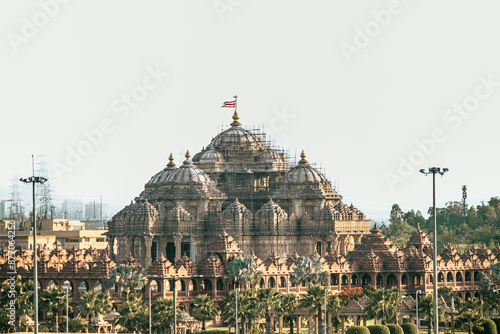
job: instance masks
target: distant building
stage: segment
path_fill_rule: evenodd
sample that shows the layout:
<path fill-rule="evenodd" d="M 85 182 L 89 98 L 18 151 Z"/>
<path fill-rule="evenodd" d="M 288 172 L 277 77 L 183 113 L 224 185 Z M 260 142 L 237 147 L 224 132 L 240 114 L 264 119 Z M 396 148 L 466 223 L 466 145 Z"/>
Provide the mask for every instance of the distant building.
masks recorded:
<path fill-rule="evenodd" d="M 81 200 L 79 199 L 65 199 L 62 204 L 61 206 L 61 210 L 64 215 L 63 217 L 67 219 L 81 220 L 83 216 L 83 205 Z"/>
<path fill-rule="evenodd" d="M 8 200 L 0 200 L 0 219 L 8 218 L 9 216 L 9 212 L 10 201 Z"/>
<path fill-rule="evenodd" d="M 85 205 L 85 212 L 84 219 L 88 221 L 100 221 L 101 219 L 101 211 L 102 213 L 102 217 L 103 221 L 106 221 L 109 215 L 108 211 L 108 207 L 109 207 L 107 203 L 102 203 L 102 204 L 98 201 L 93 201 L 95 202 L 90 202 L 86 204 Z"/>

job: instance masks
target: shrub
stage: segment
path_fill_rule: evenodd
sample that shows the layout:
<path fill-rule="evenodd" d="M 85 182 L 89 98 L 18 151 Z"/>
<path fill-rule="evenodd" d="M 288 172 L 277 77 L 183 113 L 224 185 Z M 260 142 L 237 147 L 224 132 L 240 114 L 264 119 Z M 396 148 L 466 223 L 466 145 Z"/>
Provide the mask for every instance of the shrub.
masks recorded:
<path fill-rule="evenodd" d="M 484 319 L 481 324 L 481 327 L 483 328 L 476 328 L 473 330 L 474 334 L 497 334 L 497 328 L 495 322 L 489 319 Z"/>
<path fill-rule="evenodd" d="M 391 334 L 389 329 L 387 326 L 383 325 L 373 325 L 366 327 L 369 329 L 370 333 L 371 334 Z"/>
<path fill-rule="evenodd" d="M 417 334 L 417 327 L 415 324 L 411 323 L 404 323 L 406 324 L 402 324 L 401 327 L 404 333 L 405 334 Z"/>
<path fill-rule="evenodd" d="M 370 334 L 370 330 L 367 327 L 363 326 L 351 326 L 346 330 L 346 334 Z"/>
<path fill-rule="evenodd" d="M 491 320 L 496 324 L 497 331 L 497 333 L 500 328 L 500 318 L 492 318 Z"/>
<path fill-rule="evenodd" d="M 389 329 L 390 330 L 390 334 L 405 334 L 401 326 L 396 324 L 390 324 L 386 325 Z"/>

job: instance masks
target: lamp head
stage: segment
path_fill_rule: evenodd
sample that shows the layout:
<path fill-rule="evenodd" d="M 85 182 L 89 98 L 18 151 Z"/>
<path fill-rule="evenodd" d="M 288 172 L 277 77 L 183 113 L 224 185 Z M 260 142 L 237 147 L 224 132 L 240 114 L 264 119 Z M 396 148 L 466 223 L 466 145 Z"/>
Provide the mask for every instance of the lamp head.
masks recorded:
<path fill-rule="evenodd" d="M 423 174 L 426 174 L 425 169 L 420 169 L 419 172 Z"/>

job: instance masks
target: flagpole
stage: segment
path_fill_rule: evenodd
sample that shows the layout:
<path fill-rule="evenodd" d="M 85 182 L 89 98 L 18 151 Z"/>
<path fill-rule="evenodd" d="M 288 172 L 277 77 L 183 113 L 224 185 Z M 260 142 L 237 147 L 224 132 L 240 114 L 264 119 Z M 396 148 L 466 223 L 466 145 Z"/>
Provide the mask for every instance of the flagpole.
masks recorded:
<path fill-rule="evenodd" d="M 233 96 L 235 100 L 235 112 L 237 112 L 237 100 L 238 96 L 236 95 L 234 96 Z"/>

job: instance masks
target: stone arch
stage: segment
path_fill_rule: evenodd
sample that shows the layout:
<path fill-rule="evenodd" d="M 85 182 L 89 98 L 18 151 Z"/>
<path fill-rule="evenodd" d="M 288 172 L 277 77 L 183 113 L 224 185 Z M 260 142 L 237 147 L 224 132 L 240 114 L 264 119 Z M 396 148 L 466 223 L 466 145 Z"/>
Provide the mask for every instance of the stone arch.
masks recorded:
<path fill-rule="evenodd" d="M 382 286 L 383 284 L 383 278 L 381 274 L 378 274 L 376 278 L 376 285 L 378 286 Z"/>
<path fill-rule="evenodd" d="M 209 293 L 212 289 L 212 282 L 208 279 L 204 279 L 202 285 L 202 290 L 205 291 L 209 291 Z"/>
<path fill-rule="evenodd" d="M 416 286 L 422 285 L 422 278 L 420 274 L 415 274 L 413 277 L 413 285 Z"/>
<path fill-rule="evenodd" d="M 264 279 L 262 277 L 259 284 L 260 289 L 261 287 L 262 289 L 265 285 Z"/>
<path fill-rule="evenodd" d="M 468 271 L 466 271 L 464 277 L 466 282 L 471 281 L 471 273 Z"/>
<path fill-rule="evenodd" d="M 217 285 L 216 287 L 217 291 L 223 291 L 224 289 L 224 285 L 222 279 L 218 279 L 217 281 Z"/>
<path fill-rule="evenodd" d="M 447 273 L 447 277 L 446 281 L 449 282 L 453 282 L 453 274 L 450 272 Z"/>
<path fill-rule="evenodd" d="M 441 272 L 439 272 L 438 275 L 438 282 L 443 282 L 445 281 L 444 274 Z"/>
<path fill-rule="evenodd" d="M 197 281 L 194 279 L 192 279 L 192 287 L 193 291 L 197 291 L 198 287 Z"/>
<path fill-rule="evenodd" d="M 480 298 L 480 295 L 478 291 L 477 290 L 474 294 L 475 299 L 476 298 Z"/>
<path fill-rule="evenodd" d="M 351 285 L 353 286 L 357 286 L 358 284 L 358 278 L 356 274 L 353 274 L 351 277 Z"/>
<path fill-rule="evenodd" d="M 474 280 L 475 282 L 480 281 L 480 275 L 478 271 L 475 271 L 474 274 Z"/>
<path fill-rule="evenodd" d="M 470 292 L 466 292 L 465 297 L 465 301 L 466 301 L 471 298 L 471 296 Z"/>
<path fill-rule="evenodd" d="M 395 275 L 393 274 L 389 274 L 387 277 L 387 281 L 386 279 L 387 285 L 389 287 L 393 287 L 398 285 L 398 281 Z"/>
<path fill-rule="evenodd" d="M 341 285 L 343 286 L 347 286 L 348 284 L 348 279 L 346 275 L 342 275 L 341 280 Z"/>
<path fill-rule="evenodd" d="M 403 274 L 401 278 L 401 282 L 402 286 L 407 286 L 408 284 L 408 276 L 405 274 Z"/>
<path fill-rule="evenodd" d="M 96 292 L 103 292 L 103 288 L 102 284 L 98 279 L 94 284 L 93 291 Z"/>
<path fill-rule="evenodd" d="M 57 287 L 57 283 L 53 280 L 50 280 L 47 284 L 47 285 L 46 289 L 49 290 L 55 287 Z"/>
<path fill-rule="evenodd" d="M 74 288 L 72 282 L 68 280 L 65 280 L 62 285 L 63 289 L 66 287 L 69 287 L 68 292 L 72 292 Z"/>
<path fill-rule="evenodd" d="M 186 291 L 186 284 L 184 280 L 179 280 L 180 284 L 181 288 L 180 286 L 180 291 Z"/>
<path fill-rule="evenodd" d="M 84 280 L 82 281 L 78 284 L 78 292 L 81 293 L 85 292 L 89 290 L 89 284 Z"/>
<path fill-rule="evenodd" d="M 371 275 L 367 274 L 366 274 L 362 276 L 361 281 L 362 285 L 368 285 L 372 283 L 372 279 Z"/>
<path fill-rule="evenodd" d="M 457 272 L 456 275 L 456 282 L 462 282 L 462 274 L 461 272 Z"/>
<path fill-rule="evenodd" d="M 268 282 L 268 287 L 272 288 L 276 287 L 276 283 L 274 277 L 269 277 Z"/>
<path fill-rule="evenodd" d="M 153 280 L 150 281 L 149 286 L 152 292 L 158 292 L 158 288 L 159 286 L 157 281 L 153 279 Z"/>
<path fill-rule="evenodd" d="M 285 277 L 281 276 L 283 277 L 280 277 L 280 287 L 282 288 L 286 287 L 286 281 Z"/>
<path fill-rule="evenodd" d="M 338 275 L 336 274 L 331 274 L 330 277 L 330 281 L 331 285 L 338 285 L 339 281 L 338 279 Z"/>

